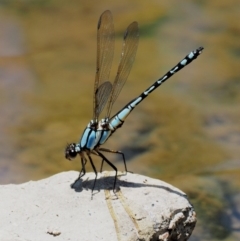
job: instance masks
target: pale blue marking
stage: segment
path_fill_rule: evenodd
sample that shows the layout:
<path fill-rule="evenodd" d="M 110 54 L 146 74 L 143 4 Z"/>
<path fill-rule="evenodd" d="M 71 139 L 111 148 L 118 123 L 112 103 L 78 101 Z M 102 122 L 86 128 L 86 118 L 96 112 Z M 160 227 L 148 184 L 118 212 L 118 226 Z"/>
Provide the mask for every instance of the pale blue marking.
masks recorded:
<path fill-rule="evenodd" d="M 191 59 L 194 57 L 194 53 L 192 52 L 187 56 Z"/>
<path fill-rule="evenodd" d="M 163 78 L 157 81 L 158 84 L 162 83 L 167 77 L 166 74 Z"/>
<path fill-rule="evenodd" d="M 130 104 L 130 106 L 134 108 L 138 103 L 142 101 L 142 99 L 143 98 L 139 97 L 137 99 Z"/>
<path fill-rule="evenodd" d="M 184 60 L 182 60 L 180 64 L 182 65 L 186 65 L 187 61 L 185 58 Z"/>
<path fill-rule="evenodd" d="M 120 120 L 118 116 L 115 116 L 110 122 L 109 124 L 113 127 L 113 130 L 117 128 L 122 122 Z"/>
<path fill-rule="evenodd" d="M 148 89 L 148 90 L 143 93 L 146 95 L 148 95 L 150 91 L 154 89 L 155 87 L 156 86 L 152 86 L 152 87 Z"/>
<path fill-rule="evenodd" d="M 81 150 L 80 144 L 76 144 L 75 149 L 76 152 L 80 152 Z"/>
<path fill-rule="evenodd" d="M 130 114 L 131 110 L 130 108 L 126 108 L 123 110 L 117 115 L 120 120 L 124 121 L 129 114 Z"/>
<path fill-rule="evenodd" d="M 175 71 L 179 68 L 177 67 L 174 68 L 174 69 L 169 72 L 172 73 L 172 74 L 176 72 Z"/>
<path fill-rule="evenodd" d="M 96 132 L 92 130 L 91 130 L 90 134 L 88 138 L 87 145 L 86 143 L 86 148 L 90 149 L 91 150 L 95 147 L 96 139 Z"/>
<path fill-rule="evenodd" d="M 82 138 L 81 136 L 80 144 L 81 148 L 84 148 L 87 143 L 87 141 L 88 135 L 91 130 L 91 129 L 87 127 L 83 133 Z"/>
<path fill-rule="evenodd" d="M 104 130 L 101 139 L 100 137 L 99 144 L 101 145 L 105 143 L 111 134 L 111 131 L 108 130 Z"/>

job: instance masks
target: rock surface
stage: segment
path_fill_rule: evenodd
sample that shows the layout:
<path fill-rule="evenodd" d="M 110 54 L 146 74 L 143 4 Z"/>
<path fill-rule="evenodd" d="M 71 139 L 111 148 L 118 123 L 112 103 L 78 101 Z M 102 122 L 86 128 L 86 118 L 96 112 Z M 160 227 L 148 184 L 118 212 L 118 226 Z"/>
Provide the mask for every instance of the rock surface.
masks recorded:
<path fill-rule="evenodd" d="M 0 241 L 53 241 L 74 241 L 81 240 L 85 241 L 100 240 L 122 241 L 137 240 L 160 240 L 164 241 L 173 240 L 187 240 L 190 236 L 196 224 L 196 216 L 194 211 L 185 194 L 178 189 L 162 181 L 144 176 L 128 173 L 126 175 L 119 172 L 117 185 L 121 188 L 115 195 L 112 190 L 114 172 L 105 172 L 98 174 L 98 178 L 95 189 L 92 196 L 91 190 L 95 174 L 93 173 L 87 173 L 82 180 L 77 182 L 73 189 L 71 186 L 78 176 L 78 172 L 72 171 L 61 173 L 39 181 L 32 181 L 17 185 L 4 185 L 0 186 Z"/>

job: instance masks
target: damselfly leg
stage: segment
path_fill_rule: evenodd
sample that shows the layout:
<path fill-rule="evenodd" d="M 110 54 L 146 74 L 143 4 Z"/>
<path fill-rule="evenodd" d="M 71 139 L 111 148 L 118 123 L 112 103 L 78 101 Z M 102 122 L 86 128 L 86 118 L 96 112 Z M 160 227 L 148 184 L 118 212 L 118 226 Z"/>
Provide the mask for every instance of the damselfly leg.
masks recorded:
<path fill-rule="evenodd" d="M 93 183 L 92 191 L 92 193 L 95 187 L 97 177 L 98 173 L 96 170 L 96 168 L 90 155 L 89 153 L 88 155 L 88 159 L 89 157 L 90 162 L 95 174 L 94 185 Z"/>
<path fill-rule="evenodd" d="M 111 167 L 114 169 L 115 173 L 114 181 L 113 188 L 113 192 L 118 191 L 114 188 L 116 187 L 117 174 L 118 170 L 117 170 L 116 166 L 113 165 L 101 152 L 97 151 L 96 151 L 101 158 Z"/>
<path fill-rule="evenodd" d="M 86 174 L 85 166 L 87 162 L 87 159 L 86 161 L 85 157 L 82 156 L 81 159 L 81 163 L 82 167 L 79 173 L 79 175 L 77 179 L 75 180 L 73 184 L 71 184 L 71 187 L 74 187 L 77 182 Z"/>
<path fill-rule="evenodd" d="M 112 150 L 104 148 L 99 148 L 100 151 L 111 153 L 117 154 L 121 155 L 124 163 L 125 170 L 126 174 L 128 172 L 131 172 L 127 170 L 127 167 L 124 153 L 120 151 Z M 101 165 L 100 172 L 102 172 L 102 171 L 104 160 L 102 160 Z"/>

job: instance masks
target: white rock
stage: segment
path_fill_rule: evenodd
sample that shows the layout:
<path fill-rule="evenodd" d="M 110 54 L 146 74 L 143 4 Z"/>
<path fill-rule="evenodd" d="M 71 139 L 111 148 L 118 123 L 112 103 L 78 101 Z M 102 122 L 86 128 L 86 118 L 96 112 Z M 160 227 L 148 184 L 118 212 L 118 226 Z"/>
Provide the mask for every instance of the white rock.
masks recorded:
<path fill-rule="evenodd" d="M 117 185 L 121 188 L 115 195 L 112 191 L 114 172 L 105 172 L 98 174 L 98 178 L 95 189 L 92 196 L 91 190 L 95 174 L 93 173 L 88 173 L 84 176 L 83 180 L 76 183 L 75 188 L 71 188 L 71 185 L 79 175 L 74 171 L 69 172 L 60 173 L 49 178 L 38 181 L 32 181 L 17 185 L 4 185 L 0 186 L 0 241 L 53 241 L 76 241 L 81 240 L 85 241 L 102 240 L 106 241 L 155 240 L 187 240 L 190 236 L 195 226 L 196 220 L 196 216 L 194 211 L 185 194 L 178 189 L 162 181 L 143 176 L 136 174 L 127 173 L 127 175 L 119 173 Z"/>

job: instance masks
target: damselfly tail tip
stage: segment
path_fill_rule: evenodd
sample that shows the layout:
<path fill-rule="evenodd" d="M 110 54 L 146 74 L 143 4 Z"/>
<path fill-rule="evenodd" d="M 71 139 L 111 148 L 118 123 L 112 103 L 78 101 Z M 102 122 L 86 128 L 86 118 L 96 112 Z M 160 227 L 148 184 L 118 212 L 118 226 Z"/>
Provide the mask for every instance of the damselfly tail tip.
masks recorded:
<path fill-rule="evenodd" d="M 197 50 L 200 54 L 202 52 L 204 48 L 202 46 L 198 48 Z"/>

